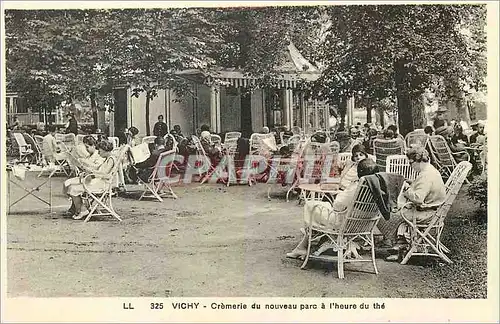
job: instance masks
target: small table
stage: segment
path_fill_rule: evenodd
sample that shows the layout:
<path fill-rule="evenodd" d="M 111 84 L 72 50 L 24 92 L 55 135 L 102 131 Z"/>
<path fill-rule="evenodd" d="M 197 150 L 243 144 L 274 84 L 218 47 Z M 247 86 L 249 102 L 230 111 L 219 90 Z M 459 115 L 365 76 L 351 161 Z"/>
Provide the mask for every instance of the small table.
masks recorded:
<path fill-rule="evenodd" d="M 10 213 L 11 207 L 18 203 L 30 195 L 36 198 L 45 204 L 49 206 L 50 210 L 50 213 L 52 213 L 52 184 L 51 177 L 46 178 L 42 183 L 33 188 L 27 188 L 22 185 L 17 181 L 14 181 L 17 177 L 12 175 L 13 171 L 13 167 L 7 167 L 8 181 L 8 192 L 9 198 L 8 213 Z M 11 203 L 11 183 L 18 187 L 22 189 L 26 192 L 22 197 Z M 40 189 L 48 184 L 49 194 L 49 201 L 46 200 L 38 196 L 38 195 L 34 193 L 40 191 Z M 26 173 L 31 172 L 35 172 L 35 170 L 26 169 Z"/>
<path fill-rule="evenodd" d="M 316 200 L 321 201 L 324 197 L 332 204 L 334 203 L 332 198 L 338 194 L 339 190 L 334 190 L 322 189 L 320 184 L 301 184 L 297 187 L 301 190 L 301 198 L 305 201 L 312 200 Z"/>

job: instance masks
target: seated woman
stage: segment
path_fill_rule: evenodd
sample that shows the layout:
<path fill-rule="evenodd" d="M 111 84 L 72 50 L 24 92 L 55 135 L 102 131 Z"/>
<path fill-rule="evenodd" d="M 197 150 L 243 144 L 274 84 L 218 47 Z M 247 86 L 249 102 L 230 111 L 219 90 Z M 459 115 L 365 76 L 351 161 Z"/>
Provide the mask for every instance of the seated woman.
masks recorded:
<path fill-rule="evenodd" d="M 446 189 L 440 174 L 438 170 L 429 163 L 429 156 L 427 150 L 420 146 L 416 146 L 409 149 L 406 155 L 412 168 L 419 173 L 416 179 L 412 181 L 406 181 L 404 185 L 400 196 L 398 200 L 400 205 L 406 204 L 403 212 L 408 219 L 414 219 L 419 223 L 425 223 L 431 220 L 435 210 L 446 200 Z M 405 237 L 407 230 L 400 213 L 392 213 L 389 220 L 382 219 L 379 222 L 378 228 L 385 238 L 390 240 L 397 239 L 398 244 L 406 243 Z M 397 256 L 390 256 L 387 260 L 396 260 Z"/>
<path fill-rule="evenodd" d="M 358 180 L 358 174 L 357 167 L 359 162 L 369 157 L 367 153 L 364 146 L 360 144 L 356 144 L 358 145 L 353 146 L 351 160 L 342 165 L 338 166 L 341 168 L 339 188 L 343 190 L 350 186 L 351 183 Z"/>
<path fill-rule="evenodd" d="M 110 154 L 113 149 L 113 143 L 106 141 L 98 142 L 98 150 L 99 154 L 105 161 L 91 173 L 95 175 L 95 178 L 92 178 L 87 185 L 90 190 L 94 191 L 106 190 L 107 187 L 112 180 L 111 171 L 117 162 L 115 157 Z M 64 190 L 67 195 L 69 195 L 72 200 L 72 205 L 68 212 L 73 212 L 73 219 L 78 220 L 84 218 L 89 214 L 89 210 L 82 211 L 82 200 L 81 196 L 85 191 L 82 183 L 83 177 L 81 178 L 73 178 L 66 181 L 64 185 Z"/>
<path fill-rule="evenodd" d="M 48 125 L 48 133 L 43 139 L 41 151 L 46 161 L 50 164 L 59 161 L 65 160 L 67 156 L 66 153 L 62 152 L 57 144 L 55 137 L 56 131 L 56 127 L 53 125 Z"/>
<path fill-rule="evenodd" d="M 347 208 L 353 203 L 354 197 L 359 181 L 355 180 L 344 190 L 339 193 L 334 200 L 333 205 L 328 202 L 311 201 L 307 201 L 304 206 L 304 220 L 306 228 L 310 226 L 318 227 L 322 227 L 330 229 L 338 229 L 342 226 Z M 365 158 L 356 164 L 357 177 L 361 178 L 361 177 L 377 173 L 378 171 L 376 164 L 373 160 Z M 304 236 L 299 244 L 295 247 L 293 251 L 287 254 L 287 257 L 292 258 L 298 258 L 306 254 L 309 237 L 306 230 Z"/>
<path fill-rule="evenodd" d="M 88 154 L 87 158 L 80 159 L 81 164 L 85 169 L 85 171 L 89 171 L 91 172 L 95 170 L 95 168 L 102 164 L 104 162 L 104 158 L 100 156 L 97 147 L 97 142 L 93 136 L 87 135 L 82 140 L 85 150 Z"/>
<path fill-rule="evenodd" d="M 200 137 L 200 141 L 203 148 L 212 163 L 212 165 L 217 165 L 221 158 L 221 150 L 214 146 L 211 140 L 211 136 L 210 132 L 206 131 L 202 131 Z"/>
<path fill-rule="evenodd" d="M 132 147 L 137 145 L 141 144 L 141 140 L 138 135 L 139 134 L 139 130 L 135 127 L 133 126 L 129 128 L 127 134 L 127 144 Z"/>

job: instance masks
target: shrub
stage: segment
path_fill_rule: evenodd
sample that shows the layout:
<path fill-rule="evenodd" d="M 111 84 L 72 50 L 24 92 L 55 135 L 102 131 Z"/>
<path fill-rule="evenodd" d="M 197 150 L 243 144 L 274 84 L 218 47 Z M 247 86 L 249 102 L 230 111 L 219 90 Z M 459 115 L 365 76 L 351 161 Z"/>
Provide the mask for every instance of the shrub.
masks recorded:
<path fill-rule="evenodd" d="M 468 195 L 473 199 L 478 202 L 481 208 L 487 208 L 488 196 L 487 192 L 488 188 L 488 183 L 486 175 L 481 175 L 481 176 L 472 181 L 472 182 L 468 189 Z"/>

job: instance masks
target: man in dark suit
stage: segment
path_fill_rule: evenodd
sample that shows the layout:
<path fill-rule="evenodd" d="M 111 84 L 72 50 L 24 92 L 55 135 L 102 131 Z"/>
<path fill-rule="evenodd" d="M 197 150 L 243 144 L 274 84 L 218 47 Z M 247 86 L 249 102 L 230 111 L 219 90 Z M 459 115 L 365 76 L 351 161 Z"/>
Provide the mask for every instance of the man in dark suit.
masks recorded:
<path fill-rule="evenodd" d="M 159 156 L 168 150 L 165 147 L 165 141 L 163 137 L 157 137 L 154 142 L 155 148 L 151 153 L 150 157 L 146 160 L 140 163 L 135 164 L 134 167 L 130 168 L 129 175 L 130 179 L 135 182 L 139 179 L 144 182 L 148 182 L 149 178 L 154 170 L 154 168 L 158 160 Z"/>
<path fill-rule="evenodd" d="M 155 124 L 153 130 L 153 135 L 159 137 L 157 136 L 164 137 L 168 132 L 168 128 L 167 124 L 163 121 L 163 115 L 159 115 L 158 118 L 158 120 Z"/>

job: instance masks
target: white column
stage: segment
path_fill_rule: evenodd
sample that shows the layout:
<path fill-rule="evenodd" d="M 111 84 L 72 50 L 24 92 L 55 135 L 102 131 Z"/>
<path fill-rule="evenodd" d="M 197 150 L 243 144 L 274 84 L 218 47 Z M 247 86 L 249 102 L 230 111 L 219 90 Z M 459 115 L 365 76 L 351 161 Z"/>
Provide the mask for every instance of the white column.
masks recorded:
<path fill-rule="evenodd" d="M 220 133 L 221 129 L 220 112 L 220 87 L 212 84 L 210 94 L 211 94 L 210 107 L 211 130 L 217 133 Z"/>
<path fill-rule="evenodd" d="M 305 93 L 301 92 L 300 99 L 300 108 L 301 120 L 301 124 L 300 126 L 304 132 L 306 131 L 307 123 L 307 117 L 308 119 L 306 108 L 306 103 L 304 98 L 304 94 Z"/>

